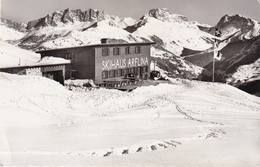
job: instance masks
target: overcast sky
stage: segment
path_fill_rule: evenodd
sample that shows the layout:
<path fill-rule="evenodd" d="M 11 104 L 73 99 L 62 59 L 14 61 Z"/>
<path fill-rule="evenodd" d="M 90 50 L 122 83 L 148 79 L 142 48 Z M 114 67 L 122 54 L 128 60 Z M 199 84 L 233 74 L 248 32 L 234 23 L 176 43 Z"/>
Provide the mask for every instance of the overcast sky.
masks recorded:
<path fill-rule="evenodd" d="M 212 25 L 215 25 L 223 15 L 228 14 L 230 15 L 237 14 L 243 15 L 249 17 L 258 21 L 260 21 L 260 0 L 2 0 L 1 5 L 1 14 L 3 18 L 11 19 L 18 22 L 26 22 L 46 16 L 48 13 L 52 13 L 58 10 L 63 10 L 67 8 L 74 9 L 80 9 L 85 10 L 89 8 L 92 8 L 105 11 L 105 13 L 110 14 L 116 15 L 120 17 L 132 17 L 138 19 L 143 15 L 147 13 L 150 9 L 155 8 L 168 8 L 171 12 L 184 15 L 193 20 Z"/>

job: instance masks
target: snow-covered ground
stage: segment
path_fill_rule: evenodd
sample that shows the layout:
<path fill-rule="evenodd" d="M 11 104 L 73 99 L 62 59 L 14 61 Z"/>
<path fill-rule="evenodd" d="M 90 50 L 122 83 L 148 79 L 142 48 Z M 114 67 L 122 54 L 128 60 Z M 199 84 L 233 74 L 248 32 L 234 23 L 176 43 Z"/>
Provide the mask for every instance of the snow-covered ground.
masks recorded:
<path fill-rule="evenodd" d="M 0 23 L 0 38 L 2 41 L 11 40 L 18 40 L 24 37 L 25 35 L 25 33 L 17 31 L 17 30 L 10 28 L 7 27 L 5 23 L 1 22 Z"/>
<path fill-rule="evenodd" d="M 260 80 L 260 58 L 253 63 L 248 65 L 244 65 L 240 66 L 232 76 L 227 79 L 227 83 L 236 84 L 242 84 L 248 82 L 257 81 L 255 80 Z"/>
<path fill-rule="evenodd" d="M 59 48 L 66 47 L 79 46 L 91 44 L 95 44 L 100 43 L 100 39 L 104 38 L 119 39 L 126 40 L 124 41 L 131 42 L 136 42 L 134 37 L 132 37 L 130 33 L 122 29 L 112 25 L 109 25 L 109 21 L 105 20 L 97 23 L 96 27 L 87 27 L 88 25 L 80 26 L 84 23 L 79 23 L 71 25 L 72 24 L 64 25 L 61 27 L 53 27 L 51 26 L 42 28 L 39 30 L 35 32 L 34 31 L 30 34 L 27 35 L 29 36 L 33 35 L 37 36 L 44 35 L 47 37 L 54 36 L 56 35 L 60 37 L 59 38 L 42 43 L 39 47 L 50 48 Z M 84 31 L 84 27 L 86 27 L 85 29 Z M 141 40 L 139 39 L 139 41 L 143 41 Z"/>
<path fill-rule="evenodd" d="M 197 22 L 188 20 L 185 16 L 174 14 L 167 10 L 168 9 L 162 8 L 164 9 L 154 9 L 156 13 L 152 17 L 150 13 L 145 15 L 138 23 L 142 25 L 132 35 L 139 37 L 143 37 L 147 39 L 151 39 L 155 37 L 163 41 L 163 47 L 178 56 L 182 54 L 183 47 L 188 48 L 194 50 L 198 50 L 200 51 L 208 49 L 212 46 L 211 39 L 212 41 L 213 36 L 203 31 L 198 28 L 199 23 Z"/>
<path fill-rule="evenodd" d="M 31 65 L 39 61 L 40 59 L 40 54 L 37 54 L 31 51 L 26 50 L 16 47 L 15 46 L 2 41 L 0 41 L 0 46 L 1 50 L 0 57 L 0 68 L 9 67 L 22 66 Z"/>
<path fill-rule="evenodd" d="M 0 73 L 0 137 L 0 163 L 6 165 L 42 165 L 55 166 L 59 165 L 106 166 L 185 166 L 196 166 L 200 165 L 209 166 L 260 166 L 260 135 L 259 131 L 260 121 L 260 101 L 259 97 L 252 96 L 226 84 L 211 83 L 183 80 L 173 80 L 170 84 L 162 83 L 156 86 L 148 86 L 140 87 L 130 92 L 125 92 L 100 88 L 87 91 L 68 91 L 61 85 L 52 80 L 36 76 L 23 76 Z"/>

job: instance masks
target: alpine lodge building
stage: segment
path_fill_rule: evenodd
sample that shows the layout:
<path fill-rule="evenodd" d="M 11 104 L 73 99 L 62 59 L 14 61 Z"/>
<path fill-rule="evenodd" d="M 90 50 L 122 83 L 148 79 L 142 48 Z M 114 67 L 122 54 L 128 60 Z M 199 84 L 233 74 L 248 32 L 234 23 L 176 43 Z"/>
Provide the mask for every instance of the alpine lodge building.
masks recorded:
<path fill-rule="evenodd" d="M 148 80 L 150 75 L 150 48 L 153 43 L 107 43 L 108 39 L 102 39 L 100 44 L 91 45 L 76 47 L 47 50 L 39 51 L 36 52 L 41 54 L 41 58 L 48 56 L 59 57 L 71 60 L 71 64 L 65 66 L 65 79 L 92 79 L 95 84 L 101 84 L 111 82 L 121 82 L 129 80 Z"/>

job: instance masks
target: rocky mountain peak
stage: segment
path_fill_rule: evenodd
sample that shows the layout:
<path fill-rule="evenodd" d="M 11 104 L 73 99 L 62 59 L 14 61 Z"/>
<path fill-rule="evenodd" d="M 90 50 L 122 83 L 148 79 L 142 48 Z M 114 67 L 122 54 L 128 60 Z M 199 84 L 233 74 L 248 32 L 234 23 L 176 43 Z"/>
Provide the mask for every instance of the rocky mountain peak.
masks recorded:
<path fill-rule="evenodd" d="M 166 8 L 154 8 L 156 9 L 152 9 L 148 12 L 147 16 L 155 18 L 162 21 L 174 22 L 178 22 L 189 21 L 189 19 L 187 17 L 180 15 L 172 13 Z"/>
<path fill-rule="evenodd" d="M 219 27 L 223 33 L 223 32 L 225 37 L 225 34 L 229 34 L 229 35 L 233 33 L 238 32 L 239 38 L 242 39 L 247 38 L 245 39 L 250 39 L 259 35 L 260 35 L 260 23 L 256 21 L 246 17 L 237 14 L 235 15 L 231 15 L 233 16 L 226 15 L 221 18 L 217 25 L 218 29 Z"/>
<path fill-rule="evenodd" d="M 149 16 L 159 19 L 160 18 L 169 16 L 170 14 L 169 10 L 166 8 L 158 9 L 160 8 L 154 8 L 156 9 L 151 9 L 148 13 Z"/>
<path fill-rule="evenodd" d="M 28 31 L 29 30 L 33 28 L 37 28 L 47 26 L 57 26 L 57 25 L 71 22 L 72 23 L 76 21 L 83 22 L 93 22 L 103 20 L 105 19 L 103 11 L 99 11 L 94 9 L 89 9 L 85 11 L 78 9 L 74 10 L 66 9 L 63 11 L 57 11 L 42 18 L 28 22 L 27 27 Z"/>
<path fill-rule="evenodd" d="M 237 28 L 242 28 L 240 27 L 245 28 L 245 27 L 252 28 L 254 25 L 254 21 L 252 19 L 248 18 L 238 15 L 228 16 L 230 15 L 226 15 L 222 17 L 218 23 L 218 26 L 221 27 L 226 27 L 226 26 L 231 24 Z"/>
<path fill-rule="evenodd" d="M 18 31 L 22 32 L 26 32 L 26 24 L 25 23 L 21 23 L 15 22 L 9 19 L 1 18 L 1 24 L 5 24 L 7 27 L 12 28 Z"/>

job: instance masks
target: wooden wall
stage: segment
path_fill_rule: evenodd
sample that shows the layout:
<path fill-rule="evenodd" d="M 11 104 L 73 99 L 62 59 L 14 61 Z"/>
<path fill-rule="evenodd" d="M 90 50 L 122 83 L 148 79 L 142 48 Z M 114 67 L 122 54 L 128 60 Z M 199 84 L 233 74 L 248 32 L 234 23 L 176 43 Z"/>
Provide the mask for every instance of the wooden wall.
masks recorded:
<path fill-rule="evenodd" d="M 66 65 L 65 79 L 70 79 L 70 72 L 71 70 L 75 70 L 78 71 L 78 79 L 94 79 L 95 73 L 95 61 L 94 54 L 95 52 L 93 48 L 91 47 L 82 47 L 78 48 L 73 48 L 59 49 L 55 50 L 45 51 L 41 53 L 41 57 L 50 56 L 56 57 L 60 57 L 66 59 L 66 54 L 70 54 L 73 53 L 75 58 L 73 59 L 71 59 L 71 63 L 70 65 Z"/>

